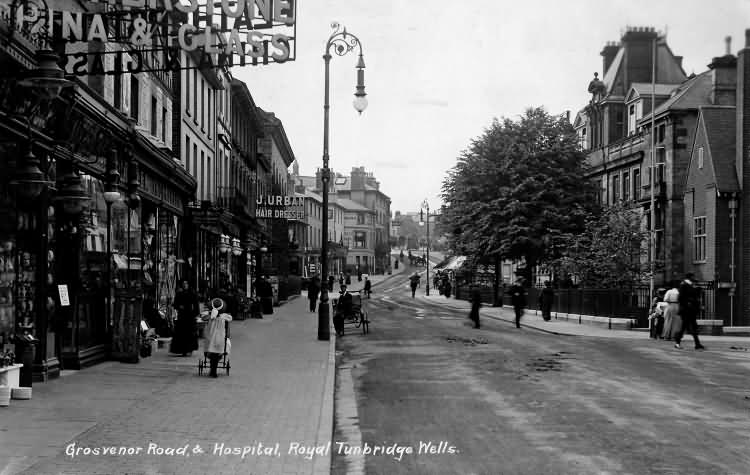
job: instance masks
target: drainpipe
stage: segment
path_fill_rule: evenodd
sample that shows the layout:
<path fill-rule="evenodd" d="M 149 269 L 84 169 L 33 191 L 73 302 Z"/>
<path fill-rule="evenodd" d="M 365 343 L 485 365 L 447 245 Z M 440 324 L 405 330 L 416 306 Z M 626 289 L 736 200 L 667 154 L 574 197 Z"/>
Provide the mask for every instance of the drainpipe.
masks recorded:
<path fill-rule="evenodd" d="M 736 288 L 735 277 L 735 222 L 737 206 L 737 201 L 736 194 L 733 193 L 729 201 L 729 213 L 731 225 L 730 244 L 730 279 L 731 287 L 729 291 L 730 303 L 730 327 L 733 327 L 734 301 L 735 292 Z"/>

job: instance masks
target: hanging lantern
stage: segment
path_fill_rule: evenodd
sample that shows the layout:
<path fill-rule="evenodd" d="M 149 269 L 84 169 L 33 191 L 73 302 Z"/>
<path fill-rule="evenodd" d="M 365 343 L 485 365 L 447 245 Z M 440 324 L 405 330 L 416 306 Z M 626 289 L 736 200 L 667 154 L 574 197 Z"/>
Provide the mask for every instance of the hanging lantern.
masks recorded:
<path fill-rule="evenodd" d="M 107 158 L 105 177 L 105 189 L 103 195 L 105 202 L 110 205 L 119 200 L 121 195 L 117 189 L 117 186 L 119 182 L 120 175 L 117 169 L 117 149 L 112 149 L 109 156 Z"/>
<path fill-rule="evenodd" d="M 73 216 L 78 215 L 84 210 L 90 199 L 88 193 L 84 190 L 80 176 L 71 170 L 62 176 L 59 188 L 55 201 L 61 204 L 62 208 L 65 213 Z"/>
<path fill-rule="evenodd" d="M 10 184 L 16 188 L 18 196 L 23 199 L 32 200 L 38 197 L 46 186 L 52 184 L 46 178 L 44 174 L 39 167 L 39 160 L 34 156 L 33 152 L 29 149 L 26 155 L 20 160 L 18 164 L 12 180 Z"/>
<path fill-rule="evenodd" d="M 228 235 L 222 234 L 220 238 L 219 249 L 220 253 L 225 253 L 231 250 L 230 239 Z"/>
<path fill-rule="evenodd" d="M 129 208 L 134 209 L 139 207 L 140 203 L 140 198 L 137 192 L 139 187 L 138 174 L 138 166 L 136 161 L 131 158 L 128 164 L 128 168 L 127 172 L 128 178 L 127 188 L 128 192 L 127 197 L 127 204 Z"/>
<path fill-rule="evenodd" d="M 240 244 L 240 243 L 239 239 L 233 237 L 232 242 L 232 254 L 235 256 L 239 256 L 242 254 L 243 250 Z"/>

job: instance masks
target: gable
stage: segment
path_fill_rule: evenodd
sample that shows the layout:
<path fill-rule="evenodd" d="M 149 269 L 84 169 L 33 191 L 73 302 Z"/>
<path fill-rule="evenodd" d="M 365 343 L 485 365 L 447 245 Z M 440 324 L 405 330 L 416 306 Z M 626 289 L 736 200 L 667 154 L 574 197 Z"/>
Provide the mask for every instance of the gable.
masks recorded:
<path fill-rule="evenodd" d="M 701 108 L 696 129 L 696 134 L 691 152 L 686 181 L 685 194 L 694 188 L 697 192 L 713 185 L 720 192 L 736 192 L 740 190 L 734 166 L 735 152 L 735 107 L 709 107 Z M 700 160 L 701 148 L 703 152 L 703 167 L 700 169 Z"/>

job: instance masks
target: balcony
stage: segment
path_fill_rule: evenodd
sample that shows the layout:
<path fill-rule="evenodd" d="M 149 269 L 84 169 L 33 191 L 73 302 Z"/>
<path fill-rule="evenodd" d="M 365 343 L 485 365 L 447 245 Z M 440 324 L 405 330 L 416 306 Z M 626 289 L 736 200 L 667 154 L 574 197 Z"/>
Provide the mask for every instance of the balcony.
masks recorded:
<path fill-rule="evenodd" d="M 236 215 L 242 215 L 252 217 L 252 211 L 249 199 L 235 187 L 218 187 L 218 197 L 217 202 L 218 206 Z"/>

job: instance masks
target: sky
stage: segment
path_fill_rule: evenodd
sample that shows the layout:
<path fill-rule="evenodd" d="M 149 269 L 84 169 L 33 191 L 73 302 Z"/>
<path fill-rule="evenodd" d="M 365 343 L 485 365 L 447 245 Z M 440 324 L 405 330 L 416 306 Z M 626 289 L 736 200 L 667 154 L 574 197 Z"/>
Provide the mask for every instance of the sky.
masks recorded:
<path fill-rule="evenodd" d="M 415 212 L 426 198 L 432 210 L 439 208 L 442 183 L 462 151 L 489 126 L 494 118 L 516 118 L 530 107 L 544 106 L 551 114 L 571 113 L 571 119 L 591 99 L 586 87 L 596 71 L 602 76 L 602 59 L 599 54 L 606 41 L 619 41 L 627 26 L 650 26 L 663 33 L 674 54 L 682 56 L 686 74 L 704 72 L 713 57 L 725 55 L 725 36 L 732 36 L 731 51 L 734 55 L 745 44 L 745 29 L 750 27 L 750 0 L 617 0 L 613 1 L 575 0 L 297 0 L 296 61 L 232 69 L 235 77 L 246 82 L 257 105 L 281 119 L 303 176 L 312 175 L 322 166 L 323 140 L 324 64 L 322 57 L 335 20 L 360 39 L 363 49 L 368 107 L 361 116 L 353 109 L 357 55 L 333 56 L 330 69 L 330 168 L 348 176 L 353 166 L 364 166 L 380 183 L 380 190 L 392 199 L 391 211 Z"/>

